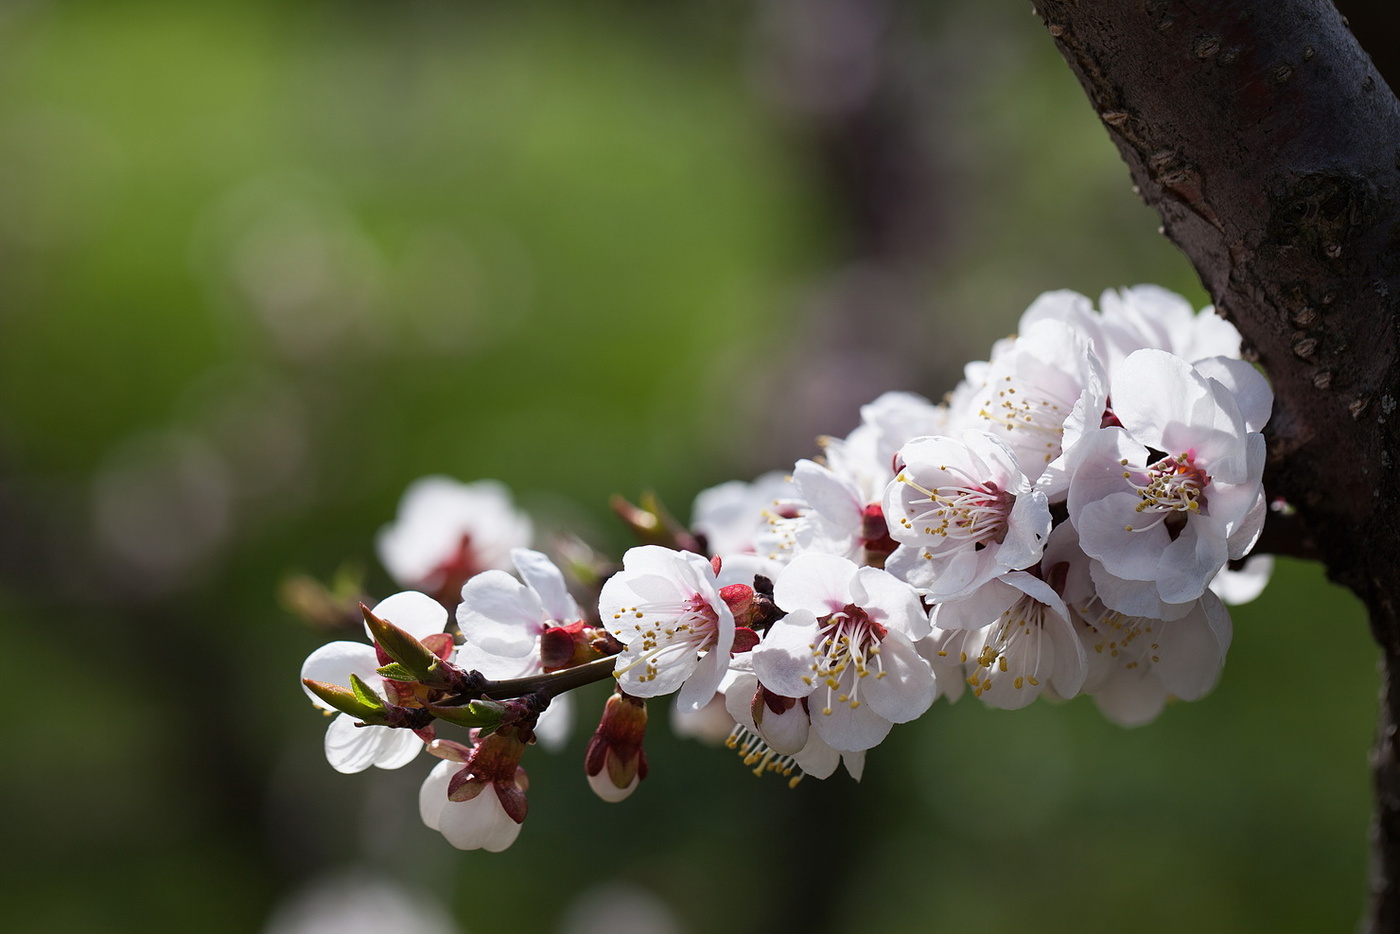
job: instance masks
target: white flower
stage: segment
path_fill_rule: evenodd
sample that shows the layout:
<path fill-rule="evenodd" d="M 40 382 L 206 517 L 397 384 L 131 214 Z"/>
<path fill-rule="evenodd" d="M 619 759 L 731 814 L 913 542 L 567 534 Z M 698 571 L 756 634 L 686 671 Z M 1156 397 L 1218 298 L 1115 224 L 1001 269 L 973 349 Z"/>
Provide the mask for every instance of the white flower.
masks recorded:
<path fill-rule="evenodd" d="M 959 599 L 1006 572 L 1035 564 L 1052 523 L 1046 495 L 1032 488 L 1010 449 L 994 436 L 978 431 L 965 431 L 961 440 L 939 437 L 917 439 L 900 450 L 905 465 L 886 492 L 884 506 L 891 536 L 901 544 L 887 559 L 885 568 L 936 602 Z"/>
<path fill-rule="evenodd" d="M 863 543 L 865 501 L 853 480 L 811 460 L 804 459 L 797 462 L 792 475 L 793 493 L 789 499 L 776 502 L 766 513 L 767 527 L 756 536 L 755 545 L 758 553 L 773 561 L 785 564 L 797 555 L 809 552 L 840 555 L 854 560 L 860 557 Z"/>
<path fill-rule="evenodd" d="M 1170 619 L 1184 615 L 1228 559 L 1243 557 L 1259 533 L 1265 513 L 1261 479 L 1265 456 L 1264 439 L 1252 426 L 1266 418 L 1272 395 L 1264 381 L 1222 361 L 1217 366 L 1238 383 L 1236 392 L 1165 351 L 1142 350 L 1132 354 L 1110 384 L 1113 414 L 1122 427 L 1110 426 L 1086 436 L 1070 487 L 1068 509 L 1084 552 L 1098 560 L 1094 579 L 1105 605 L 1126 615 Z"/>
<path fill-rule="evenodd" d="M 930 631 L 927 617 L 915 590 L 882 570 L 858 566 L 840 556 L 809 554 L 794 559 L 775 582 L 774 600 L 788 615 L 773 624 L 752 654 L 753 670 L 765 688 L 782 697 L 808 698 L 813 730 L 837 751 L 867 750 L 882 741 L 894 722 L 906 722 L 924 713 L 937 695 L 933 672 L 912 645 Z"/>
<path fill-rule="evenodd" d="M 373 725 L 357 726 L 355 717 L 340 712 L 330 723 L 325 738 L 325 753 L 330 766 L 342 773 L 356 773 L 373 766 L 385 769 L 399 768 L 415 758 L 424 742 L 411 730 Z M 386 682 L 376 669 L 388 661 L 380 659 L 374 644 L 339 641 L 322 646 L 306 658 L 301 671 L 301 678 L 347 686 L 352 673 L 379 695 L 394 703 L 399 700 L 393 682 Z M 421 640 L 442 632 L 448 621 L 447 612 L 438 602 L 421 593 L 406 591 L 387 598 L 373 608 L 374 613 Z M 314 704 L 329 712 L 335 710 L 307 690 Z"/>
<path fill-rule="evenodd" d="M 444 476 L 428 476 L 412 482 L 399 503 L 397 519 L 380 529 L 375 544 L 382 564 L 400 585 L 424 591 L 450 602 L 455 599 L 462 584 L 474 574 L 491 568 L 509 569 L 511 549 L 529 546 L 533 531 L 529 518 L 514 508 L 508 489 L 497 481 L 485 480 L 464 484 Z"/>
<path fill-rule="evenodd" d="M 711 561 L 699 555 L 655 546 L 631 548 L 624 556 L 623 568 L 605 583 L 599 597 L 599 615 L 605 627 L 626 646 L 618 657 L 615 676 L 624 691 L 636 697 L 655 697 L 683 688 L 677 702 L 682 709 L 697 710 L 710 701 L 724 675 L 734 640 L 735 623 L 732 611 L 720 596 L 720 587 Z"/>
<path fill-rule="evenodd" d="M 489 783 L 482 784 L 473 796 L 459 802 L 449 799 L 449 784 L 462 767 L 459 762 L 446 760 L 439 763 L 429 774 L 420 788 L 419 799 L 420 816 L 426 826 L 441 833 L 452 846 L 462 850 L 482 849 L 492 852 L 500 852 L 511 846 L 518 836 L 522 825 L 507 812 L 496 788 Z M 516 785 L 523 790 L 523 778 Z"/>
<path fill-rule="evenodd" d="M 986 583 L 971 595 L 958 601 L 938 604 L 931 613 L 935 629 L 967 631 L 961 639 L 947 639 L 940 646 L 940 656 L 954 652 L 970 673 L 966 679 L 976 697 L 992 706 L 1007 709 L 1025 707 L 1047 689 L 1062 699 L 1078 694 L 1087 674 L 1087 661 L 1063 601 L 1048 583 L 1029 573 L 1017 571 Z"/>
<path fill-rule="evenodd" d="M 991 433 L 1011 449 L 1023 474 L 1036 481 L 1036 488 L 1052 496 L 1062 496 L 1068 481 L 1063 468 L 1064 454 L 1082 434 L 1086 425 L 1098 429 L 1108 392 L 1102 366 L 1091 351 L 1090 341 L 1066 323 L 1050 320 L 1035 321 L 995 355 L 984 373 L 985 382 L 962 403 L 969 406 L 962 423 Z"/>
<path fill-rule="evenodd" d="M 768 525 L 768 512 L 780 501 L 790 499 L 795 491 L 790 477 L 777 470 L 763 475 L 752 482 L 730 481 L 702 491 L 694 500 L 691 529 L 703 537 L 709 553 L 727 556 L 731 554 L 757 552 L 756 538 Z"/>
<path fill-rule="evenodd" d="M 495 655 L 517 657 L 536 651 L 540 634 L 548 627 L 566 625 L 582 619 L 582 612 L 568 591 L 562 572 L 542 553 L 518 547 L 509 553 L 521 580 L 501 570 L 488 570 L 474 576 L 462 587 L 461 600 L 456 612 L 459 627 L 467 643 Z"/>

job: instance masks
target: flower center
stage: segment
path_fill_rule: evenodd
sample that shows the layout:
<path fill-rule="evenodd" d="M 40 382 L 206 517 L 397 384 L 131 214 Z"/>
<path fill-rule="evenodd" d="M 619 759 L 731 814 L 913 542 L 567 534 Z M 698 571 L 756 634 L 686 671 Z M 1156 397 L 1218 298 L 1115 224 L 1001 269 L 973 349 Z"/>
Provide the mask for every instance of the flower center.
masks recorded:
<path fill-rule="evenodd" d="M 992 482 L 980 482 L 963 473 L 964 484 L 951 483 L 931 488 L 923 487 L 904 471 L 896 478 L 924 495 L 909 501 L 918 511 L 899 520 L 906 529 L 917 529 L 935 541 L 925 544 L 924 556 L 929 559 L 969 546 L 979 549 L 990 543 L 1000 544 L 1005 538 L 1015 496 Z M 957 468 L 941 467 L 945 473 L 962 474 Z"/>
<path fill-rule="evenodd" d="M 639 681 L 653 681 L 661 667 L 685 659 L 693 659 L 696 653 L 710 649 L 716 643 L 718 614 L 705 598 L 697 593 L 686 600 L 670 604 L 658 603 L 650 604 L 644 609 L 637 607 L 620 607 L 613 618 L 622 620 L 629 615 L 635 617 L 633 636 L 627 640 L 629 649 L 636 649 L 640 656 L 630 664 L 616 671 L 614 675 L 620 675 L 639 665 L 645 666 Z"/>
<path fill-rule="evenodd" d="M 1194 449 L 1174 456 L 1165 455 L 1147 467 L 1139 470 L 1124 470 L 1123 476 L 1140 497 L 1140 501 L 1135 507 L 1135 512 L 1151 514 L 1147 521 L 1137 526 L 1129 525 L 1124 528 L 1129 531 L 1141 531 L 1165 521 L 1174 539 L 1189 514 L 1204 514 L 1207 506 L 1205 490 L 1211 479 L 1196 462 Z M 1128 463 L 1125 459 L 1119 463 L 1126 467 Z"/>
<path fill-rule="evenodd" d="M 880 657 L 880 643 L 886 632 L 885 628 L 872 620 L 862 608 L 849 603 L 839 611 L 817 620 L 821 627 L 817 640 L 812 646 L 813 661 L 810 667 L 812 674 L 803 677 L 804 684 L 818 685 L 818 692 L 825 688 L 825 701 L 820 711 L 824 715 L 831 715 L 835 704 L 846 704 L 853 710 L 860 707 L 860 681 L 873 673 L 877 680 L 886 676 Z"/>

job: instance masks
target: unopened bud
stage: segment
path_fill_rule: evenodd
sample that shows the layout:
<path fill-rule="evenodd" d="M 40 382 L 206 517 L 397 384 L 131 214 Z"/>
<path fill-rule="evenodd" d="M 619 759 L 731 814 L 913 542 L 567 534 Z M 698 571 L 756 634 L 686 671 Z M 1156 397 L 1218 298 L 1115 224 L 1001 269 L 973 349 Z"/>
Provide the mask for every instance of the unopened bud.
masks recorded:
<path fill-rule="evenodd" d="M 647 719 L 645 701 L 619 692 L 609 697 L 597 730 L 590 741 L 585 754 L 585 773 L 594 792 L 605 801 L 616 802 L 627 798 L 646 775 L 648 769 L 643 744 Z"/>
<path fill-rule="evenodd" d="M 413 680 L 432 686 L 447 686 L 447 670 L 444 662 L 435 652 L 411 634 L 390 622 L 378 616 L 362 604 L 361 608 L 365 622 L 377 646 L 390 658 L 413 676 Z"/>
<path fill-rule="evenodd" d="M 466 704 L 453 706 L 428 703 L 425 708 L 438 718 L 459 726 L 492 731 L 502 723 L 506 710 L 505 705 L 489 700 L 475 700 Z"/>
<path fill-rule="evenodd" d="M 310 679 L 303 679 L 304 686 L 318 698 L 330 707 L 370 724 L 377 725 L 386 725 L 388 721 L 385 702 L 352 673 L 351 678 L 354 690 L 337 685 Z"/>

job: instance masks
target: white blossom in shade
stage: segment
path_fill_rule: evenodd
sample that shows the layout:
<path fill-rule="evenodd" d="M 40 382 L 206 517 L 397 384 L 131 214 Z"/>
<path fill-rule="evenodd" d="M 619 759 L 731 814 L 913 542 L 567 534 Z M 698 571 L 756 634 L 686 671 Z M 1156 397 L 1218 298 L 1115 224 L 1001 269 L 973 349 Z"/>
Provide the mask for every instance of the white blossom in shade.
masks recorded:
<path fill-rule="evenodd" d="M 940 437 L 916 439 L 901 450 L 904 466 L 886 491 L 883 507 L 892 538 L 900 544 L 884 563 L 886 568 L 935 602 L 960 599 L 1007 571 L 1028 568 L 1037 562 L 1052 523 L 1047 496 L 1034 488 L 1019 467 L 1014 454 L 1002 441 L 987 433 L 969 430 L 959 439 Z"/>
<path fill-rule="evenodd" d="M 854 481 L 814 461 L 805 459 L 797 461 L 792 475 L 793 493 L 790 499 L 777 502 L 766 512 L 767 527 L 755 538 L 757 554 L 784 565 L 795 556 L 808 552 L 840 555 L 855 560 L 860 557 L 863 545 L 864 511 L 867 504 Z"/>
<path fill-rule="evenodd" d="M 358 726 L 355 717 L 339 712 L 328 726 L 325 741 L 325 754 L 331 766 L 341 773 L 356 773 L 373 766 L 385 769 L 399 768 L 415 758 L 424 742 L 411 730 L 372 725 Z M 351 673 L 390 703 L 399 703 L 396 682 L 386 681 L 376 670 L 388 660 L 381 660 L 374 644 L 339 641 L 318 648 L 303 662 L 301 678 L 344 686 L 349 685 Z M 373 612 L 419 639 L 442 633 L 448 621 L 447 611 L 436 601 L 424 594 L 407 591 L 388 597 L 374 607 Z M 329 713 L 335 710 L 308 690 L 307 694 L 315 705 Z"/>
<path fill-rule="evenodd" d="M 1239 569 L 1233 569 L 1229 566 L 1221 570 L 1210 583 L 1210 589 L 1227 605 L 1239 605 L 1253 601 L 1261 594 L 1271 578 L 1274 567 L 1274 556 L 1261 554 L 1248 557 Z"/>
<path fill-rule="evenodd" d="M 1065 452 L 1083 433 L 1086 422 L 1098 429 L 1106 402 L 1107 385 L 1101 364 L 1091 351 L 1090 341 L 1066 323 L 1050 320 L 1036 321 L 992 358 L 985 374 L 985 383 L 962 403 L 969 407 L 962 422 L 993 434 L 1013 451 L 1021 472 L 1036 482 L 1036 488 L 1050 495 L 1062 495 L 1068 481 L 1063 464 Z"/>
<path fill-rule="evenodd" d="M 1070 487 L 1068 509 L 1084 552 L 1098 561 L 1093 578 L 1106 605 L 1126 615 L 1171 619 L 1184 615 L 1228 559 L 1243 557 L 1256 539 L 1265 515 L 1261 481 L 1265 455 L 1263 435 L 1248 429 L 1271 406 L 1271 393 L 1262 379 L 1241 382 L 1238 396 L 1218 380 L 1206 377 L 1183 360 L 1163 351 L 1141 350 L 1131 355 L 1110 383 L 1113 414 L 1118 423 L 1086 436 Z"/>
<path fill-rule="evenodd" d="M 1234 326 L 1216 313 L 1210 305 L 1198 313 L 1185 298 L 1160 286 L 1146 284 L 1116 291 L 1106 290 L 1099 299 L 1105 324 L 1117 337 L 1118 360 L 1123 359 L 1137 349 L 1149 348 L 1164 350 L 1192 363 L 1208 357 L 1219 356 L 1238 358 L 1240 354 L 1241 336 Z"/>
<path fill-rule="evenodd" d="M 774 585 L 774 601 L 788 613 L 772 625 L 752 654 L 752 668 L 765 688 L 782 697 L 807 699 L 813 729 L 829 746 L 842 751 L 865 750 L 881 742 L 894 722 L 906 722 L 922 714 L 934 700 L 937 691 L 932 670 L 912 645 L 929 632 L 928 618 L 914 589 L 883 570 L 858 566 L 840 556 L 813 554 L 799 556 L 780 574 Z"/>
<path fill-rule="evenodd" d="M 514 507 L 508 488 L 495 480 L 483 480 L 465 484 L 444 476 L 429 476 L 414 481 L 403 494 L 396 519 L 380 529 L 375 544 L 382 564 L 399 584 L 453 600 L 462 584 L 473 575 L 487 569 L 509 569 L 511 549 L 529 547 L 533 529 L 529 518 Z"/>
<path fill-rule="evenodd" d="M 774 506 L 795 496 L 791 477 L 779 470 L 761 476 L 752 482 L 732 481 L 709 488 L 698 494 L 693 504 L 691 530 L 704 537 L 709 554 L 726 555 L 757 552 L 756 539 L 769 525 L 769 512 Z"/>
<path fill-rule="evenodd" d="M 1047 690 L 1061 699 L 1078 695 L 1087 675 L 1087 660 L 1063 600 L 1049 584 L 1029 572 L 1017 571 L 988 582 L 967 598 L 934 606 L 931 616 L 935 629 L 966 631 L 962 640 L 947 640 L 939 651 L 957 654 L 957 660 L 967 668 L 967 681 L 976 697 L 994 707 L 1012 709 L 1026 706 Z"/>
<path fill-rule="evenodd" d="M 420 788 L 419 799 L 420 816 L 426 826 L 441 833 L 452 846 L 464 850 L 482 849 L 492 852 L 500 852 L 508 848 L 518 837 L 522 824 L 516 821 L 507 813 L 494 787 L 487 785 L 466 801 L 452 801 L 449 797 L 449 785 L 454 774 L 462 768 L 461 763 L 444 760 L 434 767 Z"/>
<path fill-rule="evenodd" d="M 900 449 L 913 438 L 948 433 L 949 415 L 946 406 L 937 406 L 918 394 L 903 392 L 888 392 L 860 408 L 861 424 L 844 439 L 822 438 L 823 456 L 827 466 L 854 486 L 862 505 L 879 502 L 887 485 L 896 473 L 895 460 Z"/>
<path fill-rule="evenodd" d="M 1059 526 L 1047 547 L 1042 566 L 1065 599 L 1090 666 L 1083 687 L 1107 718 L 1130 727 L 1156 718 L 1169 698 L 1197 700 L 1216 684 L 1232 637 L 1229 615 L 1220 601 L 1210 592 L 1191 604 L 1180 618 L 1169 620 L 1130 616 L 1108 608 L 1099 597 L 1091 572 L 1095 562 L 1080 551 L 1072 525 Z"/>
<path fill-rule="evenodd" d="M 459 627 L 466 642 L 494 655 L 521 656 L 537 651 L 539 635 L 548 627 L 572 624 L 582 618 L 582 612 L 569 592 L 562 572 L 543 553 L 517 547 L 509 553 L 520 579 L 500 570 L 488 570 L 474 576 L 463 585 L 456 614 Z"/>
<path fill-rule="evenodd" d="M 630 549 L 624 556 L 622 569 L 606 581 L 599 596 L 599 614 L 604 627 L 626 646 L 618 656 L 615 676 L 623 691 L 635 697 L 655 697 L 681 689 L 678 702 L 682 709 L 695 710 L 710 702 L 726 670 L 735 635 L 734 614 L 722 598 L 713 562 L 699 555 L 655 546 L 643 546 Z"/>

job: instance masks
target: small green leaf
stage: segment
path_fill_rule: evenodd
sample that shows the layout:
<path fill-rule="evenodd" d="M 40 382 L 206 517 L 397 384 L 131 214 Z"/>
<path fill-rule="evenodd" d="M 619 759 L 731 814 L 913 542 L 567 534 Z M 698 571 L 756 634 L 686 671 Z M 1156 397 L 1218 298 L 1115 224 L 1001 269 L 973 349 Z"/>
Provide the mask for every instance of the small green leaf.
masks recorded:
<path fill-rule="evenodd" d="M 351 687 L 357 700 L 371 709 L 382 711 L 386 703 L 353 672 L 350 676 Z"/>
<path fill-rule="evenodd" d="M 377 672 L 383 677 L 389 680 L 405 682 L 413 682 L 417 681 L 416 675 L 411 671 L 400 663 L 394 662 L 377 669 Z"/>

